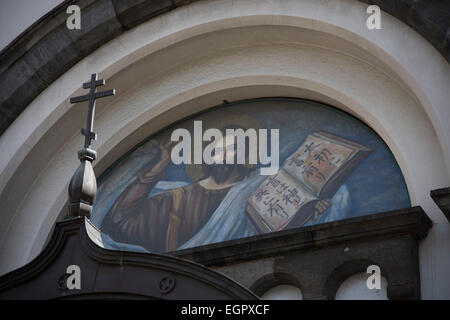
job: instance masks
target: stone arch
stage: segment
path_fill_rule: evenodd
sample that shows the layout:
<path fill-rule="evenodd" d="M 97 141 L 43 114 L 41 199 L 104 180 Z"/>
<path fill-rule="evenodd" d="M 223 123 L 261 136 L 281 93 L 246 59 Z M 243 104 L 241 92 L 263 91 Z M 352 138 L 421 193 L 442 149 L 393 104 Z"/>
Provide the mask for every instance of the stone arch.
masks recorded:
<path fill-rule="evenodd" d="M 26 80 L 30 84 L 40 80 L 38 85 L 34 84 L 25 91 L 25 96 L 19 97 L 23 90 L 24 85 L 23 79 L 9 84 L 11 95 L 6 97 L 5 107 L 2 112 L 7 116 L 3 121 L 0 131 L 3 132 L 30 102 L 55 79 L 84 57 L 90 54 L 104 43 L 126 31 L 148 20 L 199 0 L 177 0 L 155 4 L 148 4 L 144 2 L 134 3 L 135 2 L 125 3 L 117 1 L 96 1 L 84 3 L 75 0 L 70 2 L 79 4 L 88 17 L 84 22 L 83 29 L 76 37 L 71 36 L 64 27 L 54 25 L 50 20 L 55 17 L 64 22 L 67 2 L 62 3 L 37 21 L 5 48 L 1 54 L 4 66 L 26 66 L 28 70 Z M 439 18 L 439 12 L 445 9 L 445 4 L 433 3 L 429 4 L 424 1 L 413 3 L 406 1 L 400 1 L 394 4 L 388 0 L 380 0 L 375 3 L 384 11 L 390 14 L 414 29 L 432 44 L 448 61 L 450 56 L 446 42 L 445 18 Z M 41 65 L 33 63 L 33 58 L 42 49 L 49 52 L 49 56 L 39 57 L 46 59 Z M 59 59 L 63 59 L 63 63 L 48 67 L 48 62 L 54 58 L 53 54 L 57 55 Z M 55 48 L 48 45 L 57 40 L 63 48 L 60 52 L 55 52 Z M 76 55 L 65 55 L 60 53 L 72 49 L 76 49 Z M 361 2 L 371 4 L 372 1 L 360 0 Z M 4 72 L 3 77 L 8 77 L 8 72 Z M 22 55 L 26 53 L 26 58 Z"/>
<path fill-rule="evenodd" d="M 263 94 L 314 99 L 331 104 L 357 115 L 376 130 L 393 150 L 404 172 L 412 193 L 413 204 L 420 204 L 437 223 L 445 220 L 428 195 L 430 189 L 448 185 L 449 166 L 448 154 L 449 142 L 443 121 L 449 116 L 446 106 L 448 99 L 448 63 L 416 33 L 390 16 L 385 16 L 385 25 L 392 28 L 388 37 L 357 28 L 365 19 L 359 15 L 366 6 L 354 1 L 343 1 L 342 5 L 354 19 L 333 19 L 333 15 L 324 4 L 290 1 L 290 5 L 299 7 L 278 8 L 269 3 L 264 6 L 229 7 L 228 2 L 221 2 L 223 7 L 208 6 L 200 2 L 168 12 L 142 24 L 117 37 L 119 28 L 111 30 L 101 48 L 98 43 L 82 50 L 84 58 L 67 70 L 60 70 L 49 78 L 51 85 L 40 83 L 40 93 L 0 138 L 0 146 L 4 151 L 0 164 L 0 199 L 4 205 L 0 257 L 2 272 L 21 265 L 37 254 L 66 201 L 65 188 L 77 163 L 75 155 L 78 147 L 79 122 L 83 114 L 68 105 L 67 98 L 80 90 L 80 86 L 90 71 L 101 72 L 112 86 L 121 86 L 130 99 L 123 95 L 110 105 L 99 104 L 97 127 L 102 134 L 97 146 L 100 156 L 95 169 L 98 173 L 130 147 L 128 143 L 164 126 L 172 120 L 217 104 L 225 94 L 236 99 L 259 97 Z M 189 60 L 185 69 L 169 63 L 175 60 L 183 64 L 181 52 L 195 57 L 197 41 L 205 41 L 205 37 L 218 35 L 224 40 L 219 57 L 228 66 L 241 67 L 242 74 L 226 74 L 227 69 L 213 69 L 213 64 L 200 66 Z M 282 28 L 290 44 L 262 43 L 244 41 L 248 46 L 232 47 L 236 35 L 265 34 L 254 32 L 259 27 L 266 31 Z M 314 70 L 303 69 L 306 73 L 289 74 L 288 69 L 278 73 L 263 67 L 270 65 L 281 52 L 289 70 L 303 59 L 311 62 L 315 56 Z M 327 81 L 326 76 L 341 84 L 360 72 L 352 67 L 359 65 L 368 77 L 358 78 L 360 84 L 346 90 Z M 419 159 L 409 150 L 395 150 L 415 142 L 430 146 L 428 158 Z M 129 70 L 151 70 L 140 88 L 130 88 Z M 167 59 L 173 79 L 163 78 L 155 62 L 164 55 Z M 245 51 L 259 54 L 259 67 L 246 68 Z M 401 45 L 395 42 L 400 38 L 407 39 L 412 57 L 403 58 Z M 399 123 L 422 130 L 411 135 L 401 134 Z M 387 105 L 388 100 L 379 100 L 390 90 L 393 86 L 397 94 L 390 95 L 395 105 Z M 51 65 L 42 65 L 33 70 L 43 76 L 51 69 Z M 359 85 L 373 88 L 364 96 L 358 96 Z M 427 60 L 427 70 L 413 62 L 420 57 Z M 146 107 L 135 99 L 144 95 L 148 101 Z M 347 64 L 340 71 L 332 68 L 345 60 Z M 10 68 L 4 81 L 10 79 L 16 69 Z M 180 15 L 191 12 L 188 21 L 179 19 Z M 386 87 L 372 86 L 377 80 L 385 83 Z M 11 89 L 17 99 L 22 91 Z M 98 2 L 97 10 L 110 3 Z M 137 24 L 124 22 L 128 29 Z M 108 18 L 98 23 L 108 26 Z M 377 123 L 385 125 L 385 129 L 375 127 Z M 430 168 L 419 170 L 425 162 Z M 183 79 L 184 71 L 192 71 Z M 390 119 L 380 117 L 384 112 Z M 315 38 L 325 42 L 312 42 Z M 74 44 L 69 40 L 68 49 Z M 208 60 L 214 52 L 209 51 Z"/>
<path fill-rule="evenodd" d="M 379 279 L 380 283 L 380 287 L 375 286 L 368 290 L 367 285 L 368 273 L 357 273 L 344 280 L 338 289 L 335 295 L 335 300 L 351 300 L 355 299 L 360 300 L 387 300 L 387 281 L 385 277 L 381 275 Z"/>
<path fill-rule="evenodd" d="M 274 273 L 267 274 L 257 279 L 254 283 L 250 285 L 249 289 L 257 295 L 262 296 L 266 292 L 272 288 L 279 285 L 290 285 L 299 288 L 302 292 L 302 286 L 299 280 L 292 275 L 287 273 L 281 272 L 272 272 Z"/>
<path fill-rule="evenodd" d="M 326 298 L 331 300 L 335 298 L 336 293 L 338 289 L 344 281 L 353 275 L 360 273 L 365 273 L 368 266 L 373 265 L 377 265 L 380 267 L 382 276 L 386 278 L 389 285 L 389 276 L 386 272 L 385 268 L 376 262 L 369 259 L 353 259 L 345 262 L 336 267 L 327 278 L 323 288 L 323 293 Z"/>

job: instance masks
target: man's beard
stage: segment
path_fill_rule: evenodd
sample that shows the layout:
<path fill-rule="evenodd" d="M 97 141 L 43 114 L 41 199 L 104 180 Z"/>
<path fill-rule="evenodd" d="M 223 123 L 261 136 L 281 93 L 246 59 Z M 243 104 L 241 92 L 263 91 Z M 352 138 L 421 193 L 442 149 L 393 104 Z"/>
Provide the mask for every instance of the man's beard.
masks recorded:
<path fill-rule="evenodd" d="M 214 165 L 210 168 L 210 174 L 213 179 L 217 184 L 221 184 L 225 182 L 228 178 L 234 174 L 237 169 L 236 165 L 228 164 L 221 164 L 217 165 L 218 164 Z"/>

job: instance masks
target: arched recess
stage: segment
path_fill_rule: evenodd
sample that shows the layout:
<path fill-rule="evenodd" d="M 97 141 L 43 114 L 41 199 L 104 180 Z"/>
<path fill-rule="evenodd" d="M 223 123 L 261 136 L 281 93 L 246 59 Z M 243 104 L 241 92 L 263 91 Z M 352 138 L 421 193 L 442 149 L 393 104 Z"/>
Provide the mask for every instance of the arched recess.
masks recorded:
<path fill-rule="evenodd" d="M 261 297 L 262 300 L 303 300 L 303 296 L 300 289 L 297 287 L 290 285 L 278 285 L 274 287 L 273 287 L 264 293 Z"/>
<path fill-rule="evenodd" d="M 368 267 L 372 265 L 376 265 L 381 269 L 381 274 L 388 282 L 388 292 L 389 290 L 389 282 L 392 281 L 386 271 L 384 267 L 378 263 L 367 259 L 359 259 L 345 262 L 333 270 L 327 279 L 324 285 L 323 291 L 325 296 L 329 299 L 334 299 L 339 288 L 345 280 L 354 275 L 357 274 L 366 272 Z M 395 277 L 396 275 L 393 274 L 390 276 Z"/>
<path fill-rule="evenodd" d="M 285 96 L 311 99 L 331 104 L 353 114 L 374 129 L 391 148 L 404 174 L 413 204 L 421 205 L 436 223 L 445 220 L 428 195 L 431 189 L 448 185 L 448 140 L 444 122 L 449 111 L 444 108 L 448 99 L 449 67 L 441 56 L 420 36 L 390 16 L 382 15 L 387 33 L 375 33 L 365 28 L 365 6 L 355 1 L 343 1 L 340 8 L 348 13 L 344 16 L 334 15 L 328 3 L 287 1 L 285 6 L 276 6 L 273 2 L 257 3 L 220 2 L 221 6 L 209 6 L 206 1 L 183 7 L 149 21 L 114 39 L 77 64 L 39 95 L 1 137 L 2 155 L 0 164 L 2 215 L 5 222 L 0 227 L 0 269 L 2 273 L 22 265 L 38 253 L 67 200 L 66 187 L 77 165 L 76 152 L 81 145 L 79 129 L 84 123 L 85 112 L 82 106 L 69 106 L 68 97 L 82 92 L 80 86 L 91 72 L 97 72 L 118 90 L 118 96 L 112 100 L 99 102 L 96 124 L 99 139 L 94 145 L 100 155 L 94 167 L 98 175 L 139 141 L 176 120 L 218 104 L 224 99 L 232 101 L 265 96 Z M 397 41 L 404 38 L 410 55 L 403 56 L 404 46 Z M 429 61 L 426 70 L 416 63 L 417 59 Z"/>
<path fill-rule="evenodd" d="M 372 288 L 369 291 L 367 285 L 367 280 L 369 275 L 366 273 L 358 273 L 351 276 L 345 280 L 340 286 L 337 291 L 335 295 L 335 300 L 387 300 L 387 281 L 384 276 L 380 276 L 379 281 L 380 286 Z"/>
<path fill-rule="evenodd" d="M 289 274 L 285 273 L 276 272 L 274 273 L 266 274 L 257 280 L 250 286 L 250 290 L 260 297 L 273 288 L 282 285 L 287 285 L 298 288 L 301 292 L 302 288 L 301 284 L 296 278 Z"/>

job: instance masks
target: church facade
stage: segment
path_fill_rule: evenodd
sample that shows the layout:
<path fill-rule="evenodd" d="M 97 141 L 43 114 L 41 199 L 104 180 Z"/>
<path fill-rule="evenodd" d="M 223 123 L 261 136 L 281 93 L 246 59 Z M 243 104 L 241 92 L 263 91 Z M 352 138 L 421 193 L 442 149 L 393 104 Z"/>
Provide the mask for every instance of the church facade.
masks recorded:
<path fill-rule="evenodd" d="M 31 298 L 294 299 L 449 299 L 450 201 L 450 54 L 447 36 L 450 6 L 443 1 L 291 1 L 170 0 L 148 1 L 81 0 L 64 2 L 30 27 L 0 53 L 1 146 L 0 171 L 1 222 L 0 227 L 0 298 Z M 95 192 L 80 189 L 84 209 L 74 210 L 72 175 L 86 158 L 96 177 Z M 95 121 L 87 121 L 88 81 L 92 73 L 107 81 L 100 90 L 116 95 L 96 101 Z M 68 5 L 80 7 L 80 29 L 68 29 Z M 80 287 L 67 285 L 69 265 L 81 271 Z M 96 154 L 79 155 L 84 141 Z"/>

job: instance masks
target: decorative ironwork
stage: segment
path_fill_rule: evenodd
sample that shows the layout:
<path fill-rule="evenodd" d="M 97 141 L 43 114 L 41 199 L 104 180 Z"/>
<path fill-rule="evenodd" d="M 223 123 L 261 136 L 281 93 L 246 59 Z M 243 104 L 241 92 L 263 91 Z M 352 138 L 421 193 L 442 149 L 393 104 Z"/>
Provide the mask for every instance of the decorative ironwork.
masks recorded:
<path fill-rule="evenodd" d="M 170 276 L 165 276 L 167 277 L 162 278 L 159 283 L 159 288 L 161 293 L 166 294 L 170 292 L 174 289 L 175 285 L 175 279 Z"/>
<path fill-rule="evenodd" d="M 96 152 L 90 148 L 92 140 L 96 140 L 97 136 L 93 131 L 96 99 L 113 95 L 115 95 L 115 89 L 100 92 L 96 92 L 97 87 L 105 84 L 104 79 L 97 79 L 97 74 L 92 74 L 90 82 L 83 83 L 83 89 L 90 89 L 89 93 L 85 95 L 70 98 L 71 104 L 88 101 L 88 115 L 86 128 L 81 129 L 81 133 L 85 136 L 84 148 L 78 151 L 78 157 L 81 163 L 72 178 L 69 187 L 69 197 L 70 199 L 69 210 L 71 217 L 81 216 L 85 216 L 89 218 L 92 210 L 92 206 L 97 192 L 97 187 L 96 178 L 92 167 L 92 163 L 96 158 Z"/>
<path fill-rule="evenodd" d="M 81 133 L 85 136 L 85 143 L 84 147 L 89 148 L 92 140 L 96 140 L 97 136 L 92 130 L 93 130 L 95 111 L 95 107 L 96 99 L 113 95 L 115 95 L 115 91 L 114 89 L 101 92 L 96 92 L 97 87 L 100 86 L 105 85 L 105 81 L 102 79 L 97 79 L 97 74 L 92 74 L 90 82 L 83 83 L 83 89 L 90 89 L 89 93 L 85 95 L 70 98 L 70 103 L 74 104 L 80 102 L 89 101 L 88 112 L 87 125 L 87 129 L 81 129 Z"/>

